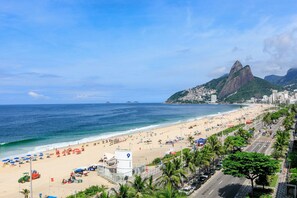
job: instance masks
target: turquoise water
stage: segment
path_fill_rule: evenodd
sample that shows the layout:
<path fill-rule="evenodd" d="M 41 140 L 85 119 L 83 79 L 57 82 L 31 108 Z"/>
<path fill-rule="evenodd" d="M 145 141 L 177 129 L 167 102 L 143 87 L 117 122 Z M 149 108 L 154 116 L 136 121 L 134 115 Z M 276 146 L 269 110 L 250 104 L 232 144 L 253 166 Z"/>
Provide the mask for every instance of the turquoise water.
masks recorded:
<path fill-rule="evenodd" d="M 203 116 L 208 115 L 235 110 L 240 107 L 235 105 L 212 105 L 208 104 L 192 105 L 145 104 L 75 104 L 71 105 L 14 105 L 0 106 L 0 159 L 6 157 L 19 155 L 33 152 L 37 152 L 72 144 L 80 143 L 112 136 L 120 134 L 144 130 L 166 124 L 173 123 Z"/>

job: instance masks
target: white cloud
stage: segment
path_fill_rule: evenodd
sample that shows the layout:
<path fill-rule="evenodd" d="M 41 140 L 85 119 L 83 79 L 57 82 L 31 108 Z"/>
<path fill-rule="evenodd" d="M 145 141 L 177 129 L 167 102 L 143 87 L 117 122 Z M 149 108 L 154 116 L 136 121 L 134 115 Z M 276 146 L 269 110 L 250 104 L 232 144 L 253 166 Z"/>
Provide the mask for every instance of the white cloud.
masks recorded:
<path fill-rule="evenodd" d="M 38 99 L 44 99 L 49 97 L 46 96 L 41 94 L 34 91 L 29 91 L 28 94 L 30 96 L 33 98 Z"/>
<path fill-rule="evenodd" d="M 225 66 L 221 67 L 218 67 L 214 69 L 214 70 L 209 73 L 210 78 L 211 77 L 218 78 L 223 75 L 229 72 L 227 67 Z"/>
<path fill-rule="evenodd" d="M 263 51 L 267 53 L 276 59 L 281 59 L 292 58 L 291 55 L 295 56 L 297 52 L 297 28 L 295 28 L 283 33 L 266 39 L 264 42 L 264 46 Z"/>

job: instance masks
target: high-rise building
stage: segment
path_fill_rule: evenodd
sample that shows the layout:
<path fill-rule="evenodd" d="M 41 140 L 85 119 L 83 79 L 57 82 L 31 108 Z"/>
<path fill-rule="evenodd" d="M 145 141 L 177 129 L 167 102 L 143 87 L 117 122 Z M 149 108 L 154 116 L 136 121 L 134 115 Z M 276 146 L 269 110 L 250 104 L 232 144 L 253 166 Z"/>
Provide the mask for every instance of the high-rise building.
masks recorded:
<path fill-rule="evenodd" d="M 211 103 L 216 103 L 217 101 L 217 95 L 211 95 Z"/>

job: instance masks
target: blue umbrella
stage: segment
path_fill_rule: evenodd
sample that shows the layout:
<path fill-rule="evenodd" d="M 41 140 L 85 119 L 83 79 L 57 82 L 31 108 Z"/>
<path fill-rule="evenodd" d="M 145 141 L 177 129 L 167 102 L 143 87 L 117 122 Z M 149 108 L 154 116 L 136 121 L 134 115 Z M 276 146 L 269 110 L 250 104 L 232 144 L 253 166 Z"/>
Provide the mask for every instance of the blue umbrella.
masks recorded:
<path fill-rule="evenodd" d="M 18 160 L 19 158 L 20 157 L 15 157 L 14 160 Z"/>
<path fill-rule="evenodd" d="M 79 168 L 77 169 L 75 169 L 74 172 L 77 173 L 85 171 L 84 170 Z"/>
<path fill-rule="evenodd" d="M 30 154 L 25 155 L 29 157 L 32 155 Z"/>
<path fill-rule="evenodd" d="M 9 160 L 10 159 L 6 159 L 2 160 L 2 162 L 8 162 Z"/>
<path fill-rule="evenodd" d="M 43 153 L 40 153 L 39 156 L 43 156 Z"/>

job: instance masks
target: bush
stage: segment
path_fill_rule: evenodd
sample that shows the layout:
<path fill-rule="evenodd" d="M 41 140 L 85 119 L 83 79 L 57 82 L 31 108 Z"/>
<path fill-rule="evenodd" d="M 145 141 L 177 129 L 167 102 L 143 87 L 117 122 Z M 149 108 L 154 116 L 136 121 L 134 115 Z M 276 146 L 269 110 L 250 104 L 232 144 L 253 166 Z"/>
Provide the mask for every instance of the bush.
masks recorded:
<path fill-rule="evenodd" d="M 271 189 L 265 189 L 259 188 L 255 188 L 254 191 L 254 198 L 272 198 L 272 196 L 273 190 Z M 250 195 L 246 197 L 251 197 L 251 193 L 248 194 Z"/>
<path fill-rule="evenodd" d="M 152 163 L 152 164 L 156 165 L 160 163 L 161 163 L 161 159 L 159 158 L 155 158 Z"/>
<path fill-rule="evenodd" d="M 83 191 L 81 191 L 77 193 L 74 195 L 67 196 L 67 198 L 91 198 L 95 195 L 100 192 L 102 192 L 105 187 L 104 186 L 98 187 L 100 186 L 92 186 L 88 188 Z"/>
<path fill-rule="evenodd" d="M 297 185 L 297 174 L 295 173 L 294 173 L 290 175 L 289 182 L 290 184 Z"/>
<path fill-rule="evenodd" d="M 163 159 L 171 158 L 173 155 L 169 154 L 166 154 Z"/>

